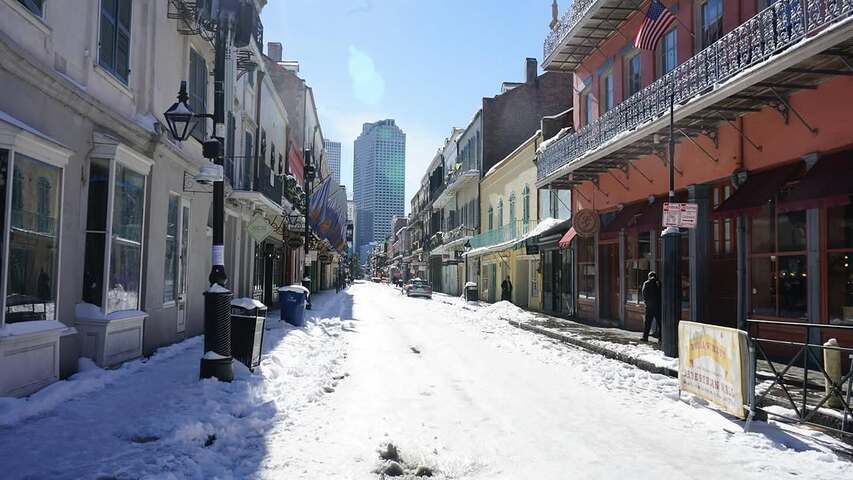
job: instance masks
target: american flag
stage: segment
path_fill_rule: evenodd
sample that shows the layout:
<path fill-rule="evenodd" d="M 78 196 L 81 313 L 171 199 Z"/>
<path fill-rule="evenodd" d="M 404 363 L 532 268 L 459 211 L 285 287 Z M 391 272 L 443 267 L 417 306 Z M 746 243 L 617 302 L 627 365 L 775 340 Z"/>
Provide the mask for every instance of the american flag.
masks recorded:
<path fill-rule="evenodd" d="M 663 35 L 677 18 L 658 0 L 652 0 L 642 25 L 636 36 L 634 43 L 636 48 L 646 50 L 654 50 Z"/>

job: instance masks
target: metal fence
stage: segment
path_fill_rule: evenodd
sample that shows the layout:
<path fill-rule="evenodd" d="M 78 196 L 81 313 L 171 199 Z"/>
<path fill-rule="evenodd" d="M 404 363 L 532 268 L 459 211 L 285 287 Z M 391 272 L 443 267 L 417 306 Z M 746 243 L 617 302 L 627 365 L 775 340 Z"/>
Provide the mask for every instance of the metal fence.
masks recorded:
<path fill-rule="evenodd" d="M 602 115 L 595 121 L 560 139 L 546 149 L 540 156 L 538 162 L 538 176 L 540 180 L 564 165 L 579 158 L 588 152 L 599 148 L 623 134 L 662 116 L 668 112 L 670 97 L 674 93 L 675 104 L 683 105 L 718 88 L 722 84 L 781 51 L 796 45 L 807 37 L 832 24 L 839 23 L 853 13 L 853 0 L 779 0 L 757 14 L 647 87 L 641 90 Z M 593 0 L 579 2 L 581 9 Z"/>
<path fill-rule="evenodd" d="M 853 411 L 851 407 L 851 390 L 853 386 L 853 362 L 849 363 L 846 374 L 842 372 L 838 378 L 832 378 L 824 362 L 824 352 L 837 351 L 841 357 L 839 368 L 843 368 L 844 356 L 853 359 L 853 348 L 815 343 L 815 339 L 821 339 L 827 334 L 853 332 L 853 326 L 747 319 L 750 335 L 750 352 L 752 365 L 750 410 L 786 420 L 818 426 L 840 435 L 853 437 Z M 761 326 L 773 328 L 801 331 L 803 341 L 785 340 L 762 336 Z M 763 408 L 768 403 L 780 406 L 793 412 L 794 417 Z M 767 350 L 774 348 L 797 352 L 792 356 L 772 353 Z M 771 392 L 775 393 L 774 402 L 766 401 Z M 825 418 L 817 423 L 816 418 L 819 414 Z M 840 419 L 840 422 L 830 422 L 826 419 Z M 769 369 L 769 377 L 763 371 Z"/>

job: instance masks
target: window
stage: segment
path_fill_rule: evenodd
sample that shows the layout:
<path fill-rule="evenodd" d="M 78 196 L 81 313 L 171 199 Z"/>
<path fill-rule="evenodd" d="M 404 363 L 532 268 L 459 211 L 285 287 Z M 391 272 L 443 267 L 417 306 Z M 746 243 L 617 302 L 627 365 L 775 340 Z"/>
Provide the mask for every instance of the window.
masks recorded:
<path fill-rule="evenodd" d="M 39 17 L 43 17 L 43 0 L 19 0 L 17 1 L 35 15 Z"/>
<path fill-rule="evenodd" d="M 677 66 L 677 29 L 673 28 L 664 35 L 658 45 L 656 54 L 657 76 L 659 78 L 671 71 Z"/>
<path fill-rule="evenodd" d="M 180 197 L 176 194 L 170 194 L 168 204 L 166 236 L 165 241 L 164 292 L 163 302 L 167 303 L 175 301 L 177 297 L 178 246 L 178 216 Z"/>
<path fill-rule="evenodd" d="M 530 190 L 528 185 L 524 185 L 522 193 L 523 199 L 523 222 L 527 225 L 530 221 Z"/>
<path fill-rule="evenodd" d="M 735 251 L 734 245 L 735 225 L 733 219 L 727 218 L 722 220 L 714 220 L 712 223 L 712 255 L 716 257 L 726 257 L 734 255 Z M 720 204 L 731 196 L 733 189 L 731 185 L 728 184 L 714 187 L 712 197 L 712 209 L 716 209 Z"/>
<path fill-rule="evenodd" d="M 806 228 L 806 215 L 804 211 L 777 213 L 771 204 L 750 220 L 750 250 L 749 254 L 750 284 L 750 310 L 751 314 L 799 319 L 805 316 L 807 312 Z"/>
<path fill-rule="evenodd" d="M 586 238 L 578 236 L 575 241 L 577 250 L 577 264 L 578 268 L 577 279 L 578 297 L 584 299 L 595 300 L 596 269 L 595 254 L 595 245 L 594 238 Z"/>
<path fill-rule="evenodd" d="M 709 46 L 719 39 L 723 33 L 723 27 L 722 23 L 723 17 L 723 0 L 701 0 L 697 11 L 699 16 L 698 23 L 700 34 L 697 39 L 699 43 L 697 50 L 701 50 Z"/>
<path fill-rule="evenodd" d="M 626 302 L 639 303 L 643 300 L 640 293 L 643 284 L 646 280 L 651 269 L 651 236 L 650 232 L 644 232 L 637 234 L 626 236 L 625 261 L 626 289 Z"/>
<path fill-rule="evenodd" d="M 609 70 L 601 76 L 600 83 L 600 110 L 602 114 L 612 109 L 615 103 L 614 92 L 614 86 L 612 70 Z"/>
<path fill-rule="evenodd" d="M 8 226 L 6 220 L 6 194 L 10 155 L 4 149 L 0 154 L 0 208 L 0 238 L 8 227 L 8 259 L 6 267 L 5 323 L 13 323 L 35 320 L 56 320 L 56 282 L 58 267 L 58 221 L 60 209 L 60 189 L 62 169 L 19 154 L 14 155 L 11 189 L 12 199 Z M 0 239 L 0 253 L 3 246 Z"/>
<path fill-rule="evenodd" d="M 488 230 L 493 230 L 494 226 L 493 219 L 494 221 L 494 212 L 492 207 L 489 207 L 487 217 L 488 215 Z"/>
<path fill-rule="evenodd" d="M 641 68 L 641 56 L 639 52 L 636 52 L 625 58 L 625 99 L 640 91 L 642 87 Z"/>
<path fill-rule="evenodd" d="M 98 59 L 99 65 L 127 84 L 130 67 L 130 57 L 131 0 L 101 0 L 100 20 L 99 53 Z"/>
<path fill-rule="evenodd" d="M 244 157 L 242 162 L 242 181 L 240 187 L 241 189 L 246 190 L 250 189 L 251 187 L 252 161 L 254 148 L 253 143 L 253 135 L 249 132 L 245 132 L 244 143 Z"/>
<path fill-rule="evenodd" d="M 501 227 L 503 226 L 503 221 L 504 217 L 503 214 L 504 212 L 503 201 L 501 197 L 498 202 L 498 226 Z"/>
<path fill-rule="evenodd" d="M 194 113 L 203 113 L 207 112 L 208 71 L 205 59 L 196 50 L 190 49 L 189 94 L 189 104 Z M 202 143 L 207 137 L 207 119 L 201 118 L 197 123 L 192 133 L 193 137 Z"/>
<path fill-rule="evenodd" d="M 544 189 L 539 189 L 538 191 L 539 199 L 538 197 L 539 221 L 543 220 L 547 218 L 553 218 L 551 204 L 551 190 L 546 188 Z"/>
<path fill-rule="evenodd" d="M 853 212 L 853 201 L 851 204 L 827 209 L 827 253 L 828 277 L 827 288 L 829 317 L 830 323 L 853 323 L 853 266 Z"/>
<path fill-rule="evenodd" d="M 586 89 L 581 95 L 583 108 L 582 112 L 583 118 L 583 126 L 590 125 L 593 121 L 593 98 L 590 89 Z"/>
<path fill-rule="evenodd" d="M 86 243 L 83 294 L 84 301 L 102 307 L 106 314 L 126 310 L 139 310 L 140 304 L 141 260 L 146 176 L 120 163 L 100 158 L 95 158 L 91 161 L 89 182 Z"/>
<path fill-rule="evenodd" d="M 270 150 L 271 150 L 269 158 L 269 185 L 274 187 L 275 173 L 274 169 L 276 158 L 277 158 L 276 153 L 275 145 L 272 143 Z"/>

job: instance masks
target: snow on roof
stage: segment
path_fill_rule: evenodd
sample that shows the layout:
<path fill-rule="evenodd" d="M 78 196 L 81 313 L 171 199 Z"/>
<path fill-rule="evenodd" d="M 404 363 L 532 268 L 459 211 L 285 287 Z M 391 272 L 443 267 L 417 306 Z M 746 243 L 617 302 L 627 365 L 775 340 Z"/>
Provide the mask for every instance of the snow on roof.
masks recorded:
<path fill-rule="evenodd" d="M 536 153 L 542 153 L 553 144 L 574 130 L 573 127 L 566 127 L 561 129 L 557 134 L 550 138 L 543 141 L 539 146 Z"/>
<path fill-rule="evenodd" d="M 494 252 L 500 251 L 539 235 L 542 233 L 566 220 L 563 219 L 557 219 L 549 217 L 539 222 L 534 229 L 523 235 L 517 238 L 496 244 L 477 248 L 464 253 L 465 256 L 478 256 Z"/>

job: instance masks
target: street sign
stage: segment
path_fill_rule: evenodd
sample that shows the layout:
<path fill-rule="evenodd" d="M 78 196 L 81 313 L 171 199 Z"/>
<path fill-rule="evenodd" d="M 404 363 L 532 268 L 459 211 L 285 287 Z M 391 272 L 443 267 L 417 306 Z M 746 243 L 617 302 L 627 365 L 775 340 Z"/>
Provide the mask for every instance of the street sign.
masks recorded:
<path fill-rule="evenodd" d="M 698 205 L 694 203 L 664 203 L 662 221 L 664 227 L 692 228 L 696 227 L 698 211 Z"/>
<path fill-rule="evenodd" d="M 261 215 L 256 215 L 247 226 L 247 231 L 250 237 L 259 243 L 268 237 L 273 232 L 273 228 L 267 220 Z"/>

